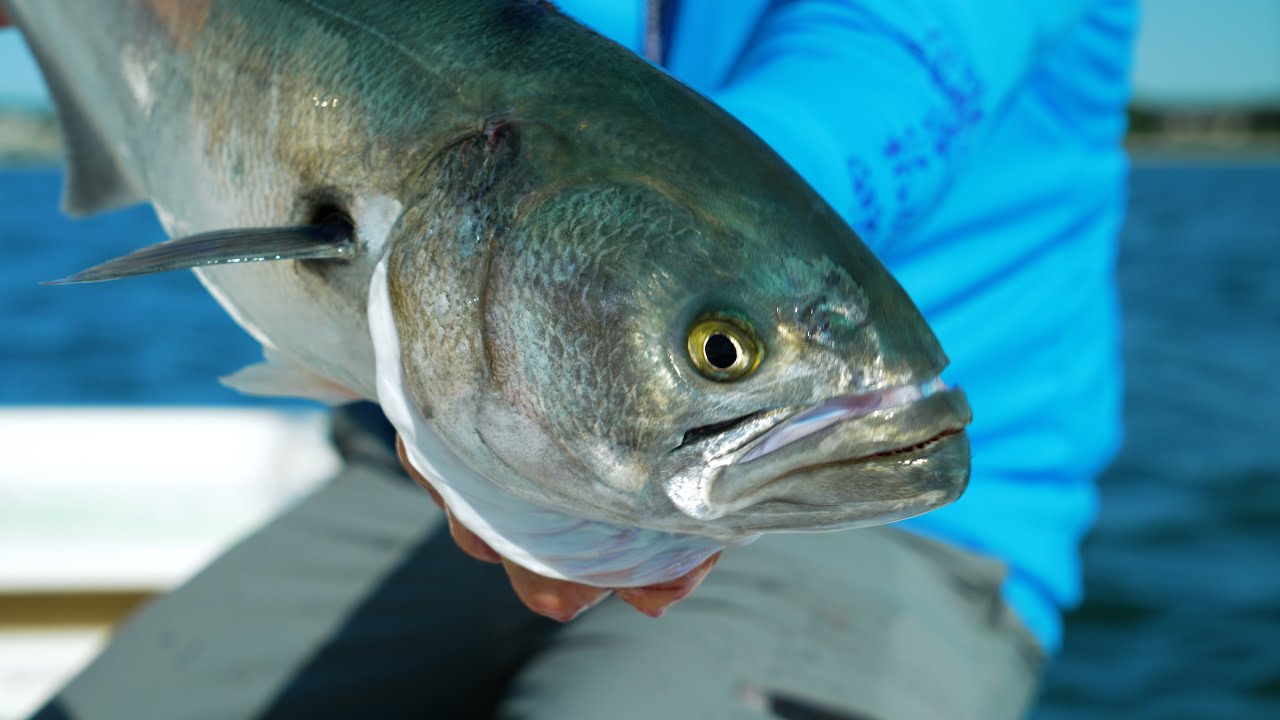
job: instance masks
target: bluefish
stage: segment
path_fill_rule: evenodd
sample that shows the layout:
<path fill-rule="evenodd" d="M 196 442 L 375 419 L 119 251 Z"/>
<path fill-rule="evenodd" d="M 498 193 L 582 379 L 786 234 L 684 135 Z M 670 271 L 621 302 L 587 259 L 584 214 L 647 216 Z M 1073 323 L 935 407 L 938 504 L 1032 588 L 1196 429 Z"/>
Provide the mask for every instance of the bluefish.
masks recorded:
<path fill-rule="evenodd" d="M 957 498 L 968 482 L 967 405 L 962 393 L 938 379 L 947 359 L 913 302 L 845 222 L 781 159 L 741 124 L 682 84 L 542 2 L 527 0 L 6 0 L 50 84 L 67 149 L 66 212 L 79 215 L 148 200 L 172 239 L 72 276 L 63 282 L 93 281 L 191 267 L 226 310 L 263 346 L 266 361 L 224 380 L 245 392 L 379 402 L 405 441 L 411 463 L 434 484 L 461 522 L 505 556 L 543 575 L 603 586 L 639 586 L 680 576 L 718 550 L 772 531 L 834 530 L 889 522 L 929 511 Z"/>

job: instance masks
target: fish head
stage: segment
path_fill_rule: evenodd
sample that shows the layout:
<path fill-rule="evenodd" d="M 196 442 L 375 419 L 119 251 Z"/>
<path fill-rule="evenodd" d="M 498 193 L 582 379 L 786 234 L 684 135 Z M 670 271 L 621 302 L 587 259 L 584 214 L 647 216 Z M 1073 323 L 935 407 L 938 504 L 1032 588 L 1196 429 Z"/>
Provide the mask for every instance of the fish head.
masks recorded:
<path fill-rule="evenodd" d="M 885 523 L 929 511 L 955 500 L 967 485 L 970 455 L 964 429 L 971 416 L 963 394 L 938 379 L 947 361 L 938 341 L 905 291 L 837 213 L 767 149 L 735 174 L 733 157 L 712 158 L 727 174 L 703 173 L 696 184 L 683 183 L 679 159 L 604 165 L 577 156 L 582 144 L 538 141 L 537 128 L 482 162 L 485 177 L 505 176 L 484 192 L 468 191 L 465 202 L 489 208 L 449 219 L 405 224 L 434 241 L 415 244 L 419 256 L 391 275 L 402 337 L 420 337 L 405 344 L 404 363 L 409 390 L 421 408 L 433 408 L 454 449 L 505 490 L 544 505 L 623 525 L 735 540 L 764 531 L 834 529 Z M 537 161 L 538 145 L 555 146 L 553 160 Z M 461 238 L 443 251 L 439 227 Z M 560 167 L 557 172 L 528 172 L 526 165 Z"/>

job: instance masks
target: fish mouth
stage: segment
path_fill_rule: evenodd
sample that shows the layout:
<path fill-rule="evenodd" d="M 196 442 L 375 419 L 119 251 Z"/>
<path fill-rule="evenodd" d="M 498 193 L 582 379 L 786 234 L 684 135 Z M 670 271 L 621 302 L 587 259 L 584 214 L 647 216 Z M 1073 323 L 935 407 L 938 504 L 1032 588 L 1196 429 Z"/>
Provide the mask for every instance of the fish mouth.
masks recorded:
<path fill-rule="evenodd" d="M 957 498 L 966 487 L 969 473 L 969 451 L 964 429 L 972 417 L 964 393 L 936 377 L 927 381 L 834 398 L 786 415 L 727 455 L 706 489 L 702 517 L 743 530 L 814 530 L 867 526 L 903 519 L 943 506 Z"/>
<path fill-rule="evenodd" d="M 838 423 L 855 420 L 878 410 L 895 408 L 917 402 L 949 388 L 939 376 L 923 383 L 890 387 L 878 391 L 836 397 L 795 415 L 766 433 L 738 459 L 737 463 L 747 463 L 778 451 L 796 442 Z M 906 447 L 875 452 L 898 452 Z"/>
<path fill-rule="evenodd" d="M 726 434 L 738 429 L 745 429 L 754 421 L 764 419 L 774 415 L 778 415 L 785 419 L 780 410 L 762 410 L 702 426 L 692 428 L 685 432 L 680 444 L 671 450 L 672 453 L 700 444 L 707 443 L 714 444 L 723 439 Z M 758 433 L 751 437 L 759 437 Z"/>

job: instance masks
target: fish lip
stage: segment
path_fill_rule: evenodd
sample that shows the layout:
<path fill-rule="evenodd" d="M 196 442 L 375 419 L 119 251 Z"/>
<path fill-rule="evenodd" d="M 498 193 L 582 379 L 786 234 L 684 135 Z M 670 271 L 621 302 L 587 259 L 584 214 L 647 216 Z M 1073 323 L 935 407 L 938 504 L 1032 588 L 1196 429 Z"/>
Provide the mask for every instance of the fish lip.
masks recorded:
<path fill-rule="evenodd" d="M 911 444 L 901 444 L 896 447 L 889 447 L 860 455 L 818 462 L 807 465 L 800 465 L 790 469 L 771 480 L 770 484 L 778 482 L 795 475 L 812 472 L 822 468 L 861 464 L 891 458 L 898 460 L 908 460 L 925 454 L 936 446 L 954 436 L 965 433 L 963 425 L 945 429 L 924 440 Z"/>
<path fill-rule="evenodd" d="M 798 468 L 775 478 L 758 490 L 768 493 L 769 487 L 828 468 L 868 463 L 873 466 L 883 460 L 898 463 L 922 462 L 921 458 L 932 458 L 946 464 L 945 456 L 950 456 L 955 469 L 938 476 L 928 485 L 921 485 L 906 496 L 873 498 L 845 503 L 814 503 L 788 496 L 760 500 L 722 516 L 739 532 L 805 531 L 810 532 L 843 530 L 881 525 L 918 516 L 952 503 L 963 494 L 969 483 L 969 448 L 967 434 L 962 430 L 941 433 L 924 448 L 904 452 L 885 458 L 870 456 L 814 464 Z"/>
<path fill-rule="evenodd" d="M 876 412 L 866 419 L 835 423 L 751 462 L 722 465 L 707 490 L 708 515 L 742 531 L 812 530 L 863 527 L 909 518 L 951 503 L 963 493 L 969 478 L 969 444 L 965 427 L 971 417 L 962 392 L 955 389 L 917 402 Z M 899 419 L 921 431 L 906 439 L 876 440 L 878 428 L 900 425 Z"/>
<path fill-rule="evenodd" d="M 745 464 L 770 456 L 833 426 L 857 420 L 874 412 L 914 405 L 938 393 L 958 389 L 947 385 L 939 375 L 923 382 L 890 386 L 869 392 L 837 396 L 789 415 L 744 445 L 734 463 Z M 888 447 L 862 456 L 844 459 L 839 462 L 861 461 L 882 455 L 896 454 L 921 443 L 942 439 L 945 435 L 962 432 L 966 422 L 925 439 L 902 443 L 897 447 Z"/>
<path fill-rule="evenodd" d="M 964 430 L 972 416 L 962 390 L 949 388 L 935 377 L 929 380 L 836 397 L 810 404 L 785 406 L 758 413 L 753 420 L 679 448 L 671 454 L 676 466 L 664 475 L 663 491 L 682 514 L 703 524 L 716 520 L 722 528 L 779 530 L 878 524 L 927 511 L 957 497 L 968 478 L 968 443 Z M 808 486 L 803 477 L 848 467 L 849 478 Z"/>

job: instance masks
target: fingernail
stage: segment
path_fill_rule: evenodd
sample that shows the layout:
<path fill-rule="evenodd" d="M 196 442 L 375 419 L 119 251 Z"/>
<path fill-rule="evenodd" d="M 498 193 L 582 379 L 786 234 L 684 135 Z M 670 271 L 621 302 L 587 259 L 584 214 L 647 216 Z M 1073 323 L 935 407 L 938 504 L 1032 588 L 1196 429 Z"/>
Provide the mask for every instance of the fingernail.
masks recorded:
<path fill-rule="evenodd" d="M 592 607 L 596 605 L 605 598 L 609 592 L 605 591 L 596 595 L 587 597 L 581 594 L 573 594 L 542 596 L 533 596 L 523 599 L 525 605 L 538 614 L 562 623 L 566 623 L 573 620 Z"/>
<path fill-rule="evenodd" d="M 402 465 L 407 473 L 414 482 L 427 491 L 435 504 L 442 508 L 446 508 L 442 498 L 439 494 L 432 486 L 413 466 L 409 460 L 401 436 L 397 434 L 396 439 L 396 447 L 397 455 Z"/>
<path fill-rule="evenodd" d="M 641 607 L 636 607 L 640 612 L 648 617 L 655 619 L 662 617 L 665 613 L 667 608 L 663 607 L 649 609 Z"/>
<path fill-rule="evenodd" d="M 465 553 L 474 558 L 485 562 L 496 563 L 501 562 L 501 557 L 482 539 L 456 520 L 452 512 L 446 506 L 445 510 L 447 522 L 450 533 L 455 542 Z"/>
<path fill-rule="evenodd" d="M 634 588 L 622 588 L 615 591 L 620 598 L 645 615 L 656 618 L 664 614 L 666 610 L 692 593 L 712 569 L 718 560 L 720 553 L 716 553 L 698 566 L 684 575 L 669 582 Z"/>
<path fill-rule="evenodd" d="M 653 618 L 661 617 L 669 607 L 689 593 L 680 591 L 654 590 L 643 588 L 628 588 L 616 590 L 616 594 L 625 602 L 646 616 Z"/>
<path fill-rule="evenodd" d="M 606 590 L 590 601 L 582 606 L 568 618 L 565 622 L 574 620 L 588 610 L 595 607 L 605 600 L 610 595 L 610 591 Z"/>

